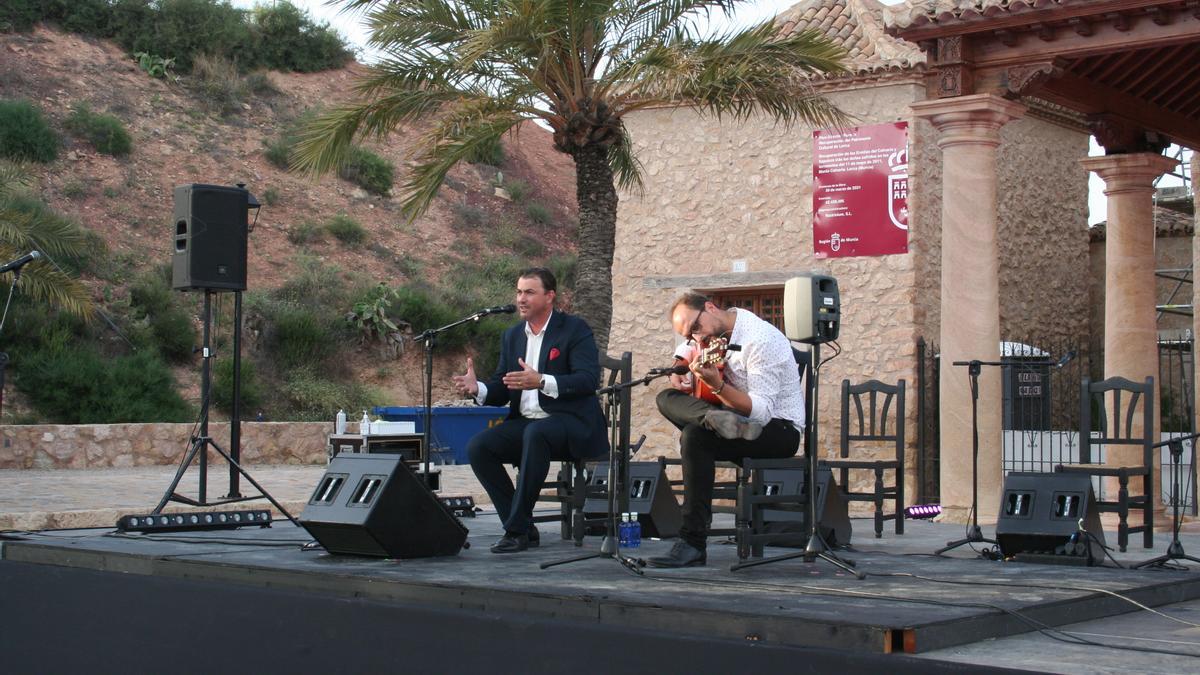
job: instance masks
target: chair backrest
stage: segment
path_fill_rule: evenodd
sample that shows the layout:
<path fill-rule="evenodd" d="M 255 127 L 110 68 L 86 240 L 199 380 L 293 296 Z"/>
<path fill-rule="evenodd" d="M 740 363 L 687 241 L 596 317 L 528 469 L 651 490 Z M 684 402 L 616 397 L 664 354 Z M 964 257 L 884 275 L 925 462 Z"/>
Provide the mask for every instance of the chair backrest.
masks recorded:
<path fill-rule="evenodd" d="M 848 457 L 851 441 L 888 442 L 895 444 L 896 459 L 903 461 L 905 413 L 905 379 L 900 379 L 894 386 L 875 380 L 870 380 L 853 386 L 847 379 L 842 381 L 841 394 L 841 426 L 840 455 L 844 458 Z"/>
<path fill-rule="evenodd" d="M 600 355 L 600 365 L 603 370 L 602 377 L 604 386 L 608 387 L 617 384 L 625 384 L 632 381 L 632 353 L 627 351 L 618 358 L 605 354 Z M 625 388 L 619 392 L 619 399 L 617 404 L 618 426 L 618 439 L 619 447 L 623 449 L 629 447 L 631 432 L 631 425 L 632 393 L 630 388 Z M 607 421 L 607 417 L 610 409 L 608 405 L 603 405 Z"/>
<path fill-rule="evenodd" d="M 1096 461 L 1092 454 L 1093 446 L 1106 445 L 1125 445 L 1142 446 L 1144 455 L 1143 466 L 1150 466 L 1152 461 L 1153 432 L 1154 378 L 1149 376 L 1141 384 L 1121 377 L 1114 377 L 1092 383 L 1088 378 L 1082 378 L 1080 394 L 1080 462 L 1086 464 Z M 1093 406 L 1099 412 L 1098 419 L 1093 414 Z M 1092 437 L 1093 431 L 1098 431 L 1100 436 Z M 1096 422 L 1100 423 L 1100 429 L 1093 428 Z M 1141 406 L 1140 416 L 1137 411 L 1140 402 Z M 1137 423 L 1140 417 L 1140 430 Z"/>

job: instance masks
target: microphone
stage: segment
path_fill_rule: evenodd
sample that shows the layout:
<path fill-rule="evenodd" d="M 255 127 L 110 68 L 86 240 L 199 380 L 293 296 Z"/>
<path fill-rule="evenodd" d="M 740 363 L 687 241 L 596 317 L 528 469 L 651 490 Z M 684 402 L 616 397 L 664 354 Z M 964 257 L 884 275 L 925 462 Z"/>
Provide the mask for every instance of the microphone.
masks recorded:
<path fill-rule="evenodd" d="M 512 304 L 507 304 L 509 305 L 497 306 L 483 309 L 476 313 L 477 316 L 485 316 L 493 314 L 510 314 L 516 312 L 516 307 Z"/>
<path fill-rule="evenodd" d="M 21 257 L 0 266 L 0 274 L 11 271 L 15 271 L 32 261 L 40 258 L 42 254 L 38 250 L 34 250 L 29 253 Z"/>
<path fill-rule="evenodd" d="M 667 374 L 682 375 L 689 373 L 689 367 L 685 364 L 661 368 L 653 368 L 648 372 L 652 375 L 663 375 Z"/>
<path fill-rule="evenodd" d="M 1057 368 L 1061 368 L 1076 357 L 1076 352 L 1073 350 L 1069 350 L 1054 365 Z"/>

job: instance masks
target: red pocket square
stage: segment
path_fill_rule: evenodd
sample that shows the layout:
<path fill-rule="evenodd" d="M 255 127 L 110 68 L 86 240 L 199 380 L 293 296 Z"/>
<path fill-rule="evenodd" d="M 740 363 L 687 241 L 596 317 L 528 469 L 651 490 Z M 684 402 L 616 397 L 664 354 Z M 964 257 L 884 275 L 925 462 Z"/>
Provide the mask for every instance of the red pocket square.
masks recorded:
<path fill-rule="evenodd" d="M 553 360 L 559 357 L 560 351 L 556 348 L 552 348 L 549 352 L 549 360 Z"/>

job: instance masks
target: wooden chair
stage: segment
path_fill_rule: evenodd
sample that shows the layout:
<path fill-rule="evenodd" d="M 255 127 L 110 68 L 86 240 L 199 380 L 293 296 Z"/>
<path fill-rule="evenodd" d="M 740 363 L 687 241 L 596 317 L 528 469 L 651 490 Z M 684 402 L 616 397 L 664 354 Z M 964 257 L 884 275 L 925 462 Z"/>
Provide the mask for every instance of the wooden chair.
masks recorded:
<path fill-rule="evenodd" d="M 854 386 L 847 380 L 843 380 L 841 390 L 841 421 L 840 458 L 822 461 L 822 465 L 838 471 L 839 481 L 847 501 L 861 501 L 874 503 L 874 530 L 876 538 L 881 538 L 884 520 L 894 520 L 896 534 L 903 534 L 904 525 L 905 382 L 902 378 L 896 385 L 888 385 L 874 379 Z M 856 449 L 870 443 L 875 447 L 894 447 L 894 456 L 886 459 L 851 459 L 852 443 Z M 874 481 L 870 491 L 851 491 L 849 480 L 852 471 L 859 472 L 868 471 L 873 473 Z M 890 513 L 884 511 L 884 501 L 893 501 L 894 508 Z M 889 471 L 894 472 L 890 485 L 884 474 Z"/>
<path fill-rule="evenodd" d="M 551 501 L 559 504 L 559 513 L 548 515 L 534 515 L 533 523 L 560 522 L 562 540 L 574 539 L 576 546 L 581 545 L 589 525 L 603 525 L 603 519 L 595 519 L 591 522 L 584 516 L 584 505 L 587 491 L 589 464 L 583 460 L 561 461 L 557 477 L 545 481 L 539 501 Z M 632 352 L 624 352 L 619 359 L 605 354 L 600 357 L 604 387 L 632 381 Z M 621 450 L 616 456 L 625 457 L 630 446 L 631 424 L 631 390 L 625 389 L 618 394 L 617 413 L 616 442 Z M 627 466 L 623 461 L 618 472 L 619 485 L 627 484 Z M 601 404 L 607 416 L 610 411 L 606 401 L 602 399 Z M 629 497 L 624 489 L 616 494 L 623 496 L 626 504 Z"/>
<path fill-rule="evenodd" d="M 1117 477 L 1119 486 L 1116 499 L 1097 499 L 1097 511 L 1119 514 L 1118 545 L 1121 552 L 1126 551 L 1130 533 L 1142 532 L 1144 548 L 1153 548 L 1153 518 L 1154 510 L 1153 451 L 1160 445 L 1153 442 L 1154 380 L 1148 376 L 1143 383 L 1136 383 L 1121 377 L 1114 377 L 1097 382 L 1090 382 L 1086 377 L 1082 380 L 1080 394 L 1080 464 L 1056 465 L 1057 472 L 1083 474 L 1100 477 Z M 1094 463 L 1094 449 L 1113 446 L 1131 446 L 1141 448 L 1141 464 L 1122 465 Z M 1128 525 L 1129 510 L 1141 508 L 1144 522 L 1135 528 Z M 1128 484 L 1131 477 L 1141 477 L 1142 495 L 1129 496 Z M 1101 426 L 1098 437 L 1093 436 L 1093 404 L 1100 413 Z M 1138 403 L 1142 402 L 1140 434 L 1134 434 Z"/>

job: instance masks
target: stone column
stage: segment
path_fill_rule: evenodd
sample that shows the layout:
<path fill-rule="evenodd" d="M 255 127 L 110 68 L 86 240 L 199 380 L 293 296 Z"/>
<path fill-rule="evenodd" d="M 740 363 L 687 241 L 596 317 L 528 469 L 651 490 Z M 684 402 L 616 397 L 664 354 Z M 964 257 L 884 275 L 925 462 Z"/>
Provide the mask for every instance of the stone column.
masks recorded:
<path fill-rule="evenodd" d="M 1153 438 L 1158 436 L 1158 394 L 1159 368 L 1156 319 L 1155 236 L 1153 209 L 1154 180 L 1177 165 L 1176 160 L 1154 153 L 1128 153 L 1086 158 L 1081 162 L 1084 168 L 1095 173 L 1104 181 L 1107 200 L 1107 217 L 1105 253 L 1105 311 L 1104 378 L 1120 376 L 1138 383 L 1151 375 L 1156 383 Z M 1106 450 L 1106 464 L 1141 464 L 1141 450 L 1130 447 L 1112 446 Z M 1160 466 L 1155 463 L 1155 484 L 1161 486 Z M 1131 483 L 1130 494 L 1140 494 L 1140 488 Z M 1105 490 L 1117 490 L 1115 480 Z"/>
<path fill-rule="evenodd" d="M 951 365 L 957 361 L 998 361 L 1000 356 L 996 151 L 1002 126 L 1024 114 L 1024 106 L 991 94 L 978 94 L 916 103 L 910 106 L 917 117 L 928 119 L 940 133 L 937 144 L 943 150 L 941 281 L 940 369 L 941 407 L 940 411 L 941 445 L 940 468 L 941 504 L 951 521 L 966 522 L 972 502 L 972 398 L 967 368 Z M 979 380 L 978 405 L 978 513 L 981 522 L 995 522 L 1002 483 L 1002 396 L 999 367 L 983 366 Z"/>

